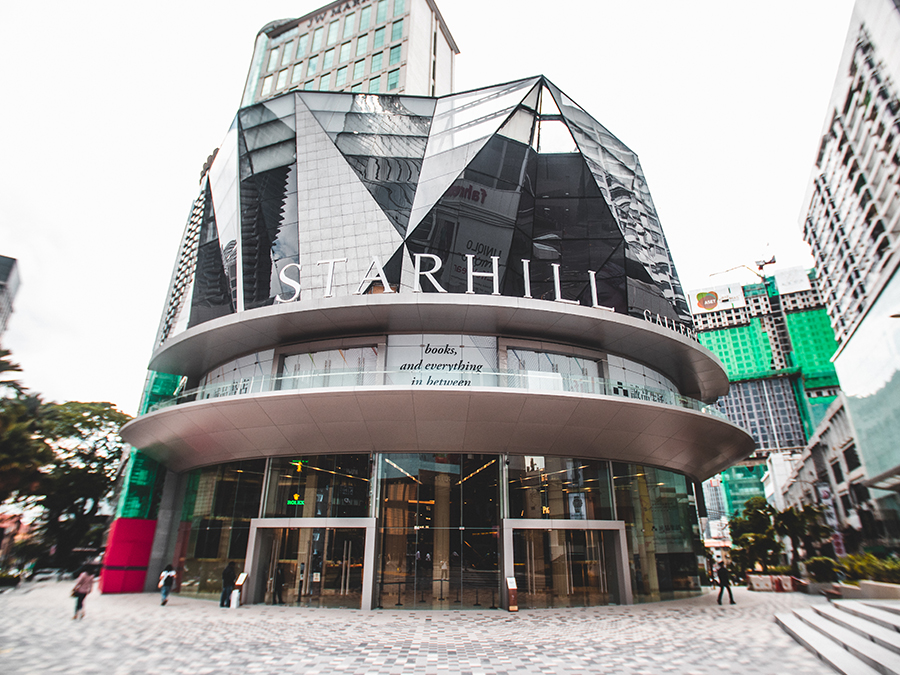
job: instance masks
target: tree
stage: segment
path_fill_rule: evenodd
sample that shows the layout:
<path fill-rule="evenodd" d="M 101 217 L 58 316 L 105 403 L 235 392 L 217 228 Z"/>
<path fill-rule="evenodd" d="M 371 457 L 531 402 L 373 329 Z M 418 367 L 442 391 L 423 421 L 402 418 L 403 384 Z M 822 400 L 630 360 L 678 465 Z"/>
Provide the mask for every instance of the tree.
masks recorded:
<path fill-rule="evenodd" d="M 34 397 L 0 398 L 0 503 L 12 497 L 34 494 L 38 490 L 42 479 L 41 469 L 53 460 L 53 453 L 49 445 L 40 433 L 38 411 L 41 405 L 40 399 Z"/>
<path fill-rule="evenodd" d="M 799 553 L 801 540 L 807 557 L 814 553 L 814 546 L 830 534 L 830 530 L 821 524 L 822 507 L 807 504 L 800 511 L 792 506 L 773 516 L 773 526 L 776 534 L 789 538 L 791 545 L 791 569 L 794 576 L 799 575 Z"/>
<path fill-rule="evenodd" d="M 745 504 L 741 516 L 736 516 L 729 521 L 729 525 L 732 541 L 736 548 L 733 552 L 733 557 L 746 569 L 753 569 L 759 562 L 763 572 L 771 565 L 782 548 L 776 537 L 772 522 L 774 510 L 763 497 L 756 496 L 749 499 Z"/>
<path fill-rule="evenodd" d="M 109 403 L 68 402 L 61 404 L 47 404 L 41 409 L 40 426 L 43 435 L 53 447 L 54 458 L 44 472 L 36 501 L 43 509 L 39 527 L 46 546 L 55 546 L 52 563 L 60 567 L 68 567 L 79 561 L 73 553 L 73 549 L 81 547 L 98 547 L 101 543 L 105 518 L 102 514 L 101 507 L 111 496 L 115 478 L 125 445 L 119 435 L 120 428 L 131 418 Z"/>

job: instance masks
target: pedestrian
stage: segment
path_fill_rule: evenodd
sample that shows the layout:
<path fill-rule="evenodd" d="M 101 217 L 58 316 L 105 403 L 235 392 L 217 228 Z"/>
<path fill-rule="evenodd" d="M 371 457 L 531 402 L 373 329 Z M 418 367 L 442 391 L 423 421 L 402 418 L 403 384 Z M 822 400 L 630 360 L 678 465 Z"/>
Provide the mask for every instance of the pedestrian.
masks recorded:
<path fill-rule="evenodd" d="M 275 570 L 273 587 L 274 591 L 273 604 L 284 605 L 282 594 L 284 583 L 284 573 L 281 565 L 277 565 Z"/>
<path fill-rule="evenodd" d="M 167 604 L 169 594 L 174 585 L 176 574 L 172 565 L 168 564 L 160 575 L 159 580 L 158 587 L 161 593 L 161 605 L 164 606 Z"/>
<path fill-rule="evenodd" d="M 220 599 L 220 607 L 226 608 L 230 606 L 230 597 L 235 585 L 236 577 L 235 568 L 235 564 L 233 561 L 228 563 L 222 574 L 222 593 Z"/>
<path fill-rule="evenodd" d="M 77 579 L 71 595 L 76 598 L 75 612 L 72 620 L 79 619 L 83 619 L 85 615 L 84 604 L 84 599 L 92 591 L 94 579 L 91 568 L 85 567 Z"/>
<path fill-rule="evenodd" d="M 721 605 L 723 593 L 727 588 L 729 598 L 732 605 L 736 604 L 732 595 L 730 574 L 725 566 L 724 562 L 720 562 L 717 571 L 717 575 L 720 589 L 717 600 L 718 604 Z"/>

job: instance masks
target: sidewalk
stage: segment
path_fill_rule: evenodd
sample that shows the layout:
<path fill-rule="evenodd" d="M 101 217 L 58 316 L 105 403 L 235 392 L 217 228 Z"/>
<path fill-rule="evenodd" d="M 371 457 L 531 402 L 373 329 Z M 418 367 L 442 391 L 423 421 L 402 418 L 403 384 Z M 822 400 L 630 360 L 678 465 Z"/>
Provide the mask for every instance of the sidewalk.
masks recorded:
<path fill-rule="evenodd" d="M 773 613 L 824 602 L 821 598 L 797 594 L 754 593 L 742 588 L 735 588 L 736 606 L 718 606 L 714 595 L 676 601 L 626 607 L 520 611 L 372 611 L 305 609 L 256 605 L 233 610 L 219 608 L 216 602 L 171 596 L 168 606 L 161 608 L 157 594 L 113 595 L 90 594 L 85 602 L 86 619 L 72 621 L 74 602 L 68 595 L 74 581 L 32 583 L 0 595 L 0 673 L 6 675 L 60 673 L 182 673 L 193 675 L 236 673 L 373 674 L 425 673 L 529 675 L 538 673 L 703 674 L 741 673 L 807 675 L 833 672 L 783 632 L 774 622 Z"/>

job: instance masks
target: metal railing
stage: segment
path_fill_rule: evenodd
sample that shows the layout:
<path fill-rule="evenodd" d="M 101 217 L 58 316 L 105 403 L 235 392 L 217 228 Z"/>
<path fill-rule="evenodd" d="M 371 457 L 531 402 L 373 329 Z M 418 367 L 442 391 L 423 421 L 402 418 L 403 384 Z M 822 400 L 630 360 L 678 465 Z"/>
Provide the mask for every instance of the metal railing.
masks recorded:
<path fill-rule="evenodd" d="M 534 371 L 521 372 L 473 371 L 445 371 L 418 369 L 414 370 L 334 370 L 327 372 L 314 372 L 280 376 L 256 376 L 225 383 L 216 383 L 181 392 L 150 407 L 149 412 L 189 402 L 224 397 L 242 396 L 268 392 L 361 387 L 429 388 L 433 387 L 466 388 L 490 388 L 524 390 L 543 392 L 553 391 L 628 398 L 698 411 L 725 420 L 729 419 L 715 407 L 674 392 L 594 377 Z"/>

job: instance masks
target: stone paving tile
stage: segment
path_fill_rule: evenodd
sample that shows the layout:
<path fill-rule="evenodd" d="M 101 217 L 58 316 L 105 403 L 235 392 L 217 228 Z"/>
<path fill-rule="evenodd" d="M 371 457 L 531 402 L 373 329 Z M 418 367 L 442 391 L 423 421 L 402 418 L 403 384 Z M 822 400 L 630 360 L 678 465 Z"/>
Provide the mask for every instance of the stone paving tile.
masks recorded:
<path fill-rule="evenodd" d="M 754 593 L 735 588 L 736 606 L 717 606 L 714 594 L 683 600 L 626 607 L 521 611 L 515 615 L 502 611 L 361 611 L 250 606 L 235 610 L 220 609 L 216 602 L 171 596 L 168 606 L 161 608 L 157 594 L 88 596 L 85 620 L 72 621 L 73 600 L 67 596 L 72 582 L 43 582 L 0 594 L 0 672 L 4 675 L 57 673 L 92 674 L 182 673 L 189 675 L 240 673 L 395 675 L 406 673 L 481 675 L 559 675 L 587 673 L 708 675 L 726 673 L 811 675 L 833 672 L 774 624 L 773 613 L 824 602 L 821 598 L 795 594 Z"/>

